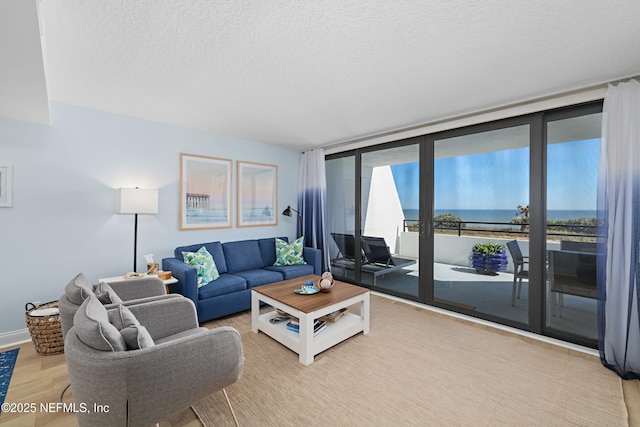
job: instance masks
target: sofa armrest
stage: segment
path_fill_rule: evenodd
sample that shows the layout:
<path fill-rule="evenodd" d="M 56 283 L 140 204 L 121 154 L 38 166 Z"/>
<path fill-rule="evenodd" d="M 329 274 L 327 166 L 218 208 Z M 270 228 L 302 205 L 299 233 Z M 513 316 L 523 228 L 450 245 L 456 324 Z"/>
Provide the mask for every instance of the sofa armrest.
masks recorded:
<path fill-rule="evenodd" d="M 174 298 L 168 298 L 132 305 L 127 307 L 141 324 L 147 329 L 153 339 L 156 340 L 180 333 L 187 330 L 198 328 L 199 326 L 195 307 L 192 301 L 186 298 L 177 296 Z"/>
<path fill-rule="evenodd" d="M 178 282 L 169 286 L 170 291 L 173 293 L 178 293 L 190 299 L 197 305 L 198 298 L 197 275 L 197 269 L 181 260 L 174 258 L 166 258 L 162 260 L 162 267 L 164 271 L 171 271 L 174 278 L 178 280 Z"/>
<path fill-rule="evenodd" d="M 122 301 L 126 301 L 162 295 L 166 295 L 166 289 L 163 281 L 156 277 L 142 277 L 116 281 L 108 283 Z"/>
<path fill-rule="evenodd" d="M 318 275 L 322 275 L 322 251 L 319 249 L 308 247 L 303 247 L 303 257 L 306 263 L 314 267 L 314 274 Z"/>

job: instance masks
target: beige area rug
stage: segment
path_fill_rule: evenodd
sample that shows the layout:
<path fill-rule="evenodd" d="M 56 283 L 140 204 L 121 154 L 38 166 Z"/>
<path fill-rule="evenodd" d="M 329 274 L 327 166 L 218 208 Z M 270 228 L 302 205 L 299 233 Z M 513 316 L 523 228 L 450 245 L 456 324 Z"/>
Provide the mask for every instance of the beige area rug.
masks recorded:
<path fill-rule="evenodd" d="M 431 312 L 377 296 L 371 296 L 371 331 L 369 335 L 360 334 L 316 356 L 315 363 L 306 367 L 297 362 L 299 356 L 262 333 L 254 334 L 250 329 L 250 316 L 248 312 L 209 323 L 208 327 L 227 325 L 236 327 L 242 334 L 246 361 L 242 379 L 226 389 L 241 426 L 329 425 L 376 426 L 398 425 L 551 426 L 627 426 L 627 415 L 620 378 L 602 366 L 597 358 Z M 220 391 L 192 407 L 205 426 L 233 426 L 233 419 L 223 395 Z"/>

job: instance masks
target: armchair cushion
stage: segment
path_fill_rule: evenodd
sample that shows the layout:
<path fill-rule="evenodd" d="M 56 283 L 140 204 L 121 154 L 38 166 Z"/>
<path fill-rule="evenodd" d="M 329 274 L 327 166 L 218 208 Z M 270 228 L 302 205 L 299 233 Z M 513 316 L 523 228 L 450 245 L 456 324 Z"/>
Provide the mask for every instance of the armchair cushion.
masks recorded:
<path fill-rule="evenodd" d="M 119 331 L 127 327 L 133 326 L 140 325 L 140 323 L 131 311 L 125 306 L 120 304 L 114 309 L 108 311 L 108 317 L 111 324 L 115 326 Z"/>
<path fill-rule="evenodd" d="M 111 304 L 122 303 L 122 300 L 116 293 L 110 285 L 104 282 L 100 282 L 99 284 L 95 286 L 94 291 L 99 301 L 103 304 Z"/>
<path fill-rule="evenodd" d="M 120 304 L 115 309 L 107 311 L 111 323 L 119 330 L 126 344 L 127 350 L 132 350 L 146 348 L 155 345 L 154 341 L 147 329 L 143 326 L 140 323 L 133 313 L 126 307 Z"/>
<path fill-rule="evenodd" d="M 92 285 L 83 273 L 79 273 L 65 286 L 65 293 L 70 301 L 77 305 L 82 304 L 85 299 L 90 295 L 94 293 Z"/>
<path fill-rule="evenodd" d="M 197 277 L 198 287 L 203 286 L 219 278 L 220 276 L 213 258 L 211 254 L 207 250 L 203 245 L 197 252 L 182 252 L 184 262 L 195 267 L 197 271 Z"/>
<path fill-rule="evenodd" d="M 79 338 L 84 344 L 94 349 L 104 351 L 122 351 L 126 350 L 125 340 L 116 327 L 109 322 L 109 317 L 106 309 L 94 294 L 90 294 L 85 300 L 75 314 L 73 323 Z"/>
<path fill-rule="evenodd" d="M 144 326 L 140 325 L 133 325 L 122 329 L 120 332 L 126 344 L 127 350 L 134 350 L 148 348 L 154 346 L 155 344 L 151 336 L 148 331 Z"/>
<path fill-rule="evenodd" d="M 306 264 L 303 258 L 303 253 L 304 237 L 302 236 L 289 244 L 289 243 L 277 238 L 275 240 L 275 244 L 276 260 L 273 266 L 285 266 Z"/>

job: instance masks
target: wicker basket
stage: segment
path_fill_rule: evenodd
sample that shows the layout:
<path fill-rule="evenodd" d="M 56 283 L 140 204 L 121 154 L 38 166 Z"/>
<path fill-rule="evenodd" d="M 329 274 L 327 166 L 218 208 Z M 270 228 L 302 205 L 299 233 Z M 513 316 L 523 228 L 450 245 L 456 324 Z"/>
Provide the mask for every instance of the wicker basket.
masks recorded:
<path fill-rule="evenodd" d="M 26 315 L 26 321 L 33 343 L 38 354 L 43 355 L 52 355 L 59 354 L 64 352 L 64 342 L 59 314 L 46 315 L 42 316 L 32 315 L 35 310 L 51 308 L 58 308 L 58 301 L 53 301 L 36 306 L 32 303 L 27 303 L 25 307 Z"/>

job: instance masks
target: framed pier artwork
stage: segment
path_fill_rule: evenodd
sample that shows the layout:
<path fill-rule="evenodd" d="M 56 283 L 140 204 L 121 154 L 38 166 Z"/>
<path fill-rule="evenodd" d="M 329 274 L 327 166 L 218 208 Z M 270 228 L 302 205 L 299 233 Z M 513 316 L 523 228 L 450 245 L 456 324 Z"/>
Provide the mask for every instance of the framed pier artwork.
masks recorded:
<path fill-rule="evenodd" d="M 228 228 L 232 227 L 231 210 L 231 200 L 232 160 L 205 156 L 180 153 L 180 230 L 188 230 L 222 228 Z"/>

